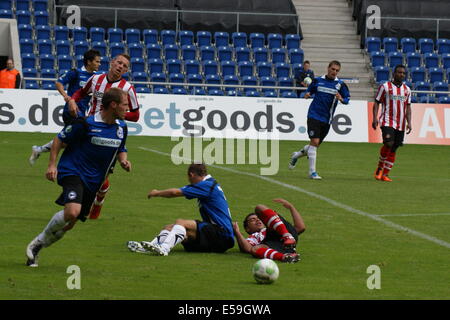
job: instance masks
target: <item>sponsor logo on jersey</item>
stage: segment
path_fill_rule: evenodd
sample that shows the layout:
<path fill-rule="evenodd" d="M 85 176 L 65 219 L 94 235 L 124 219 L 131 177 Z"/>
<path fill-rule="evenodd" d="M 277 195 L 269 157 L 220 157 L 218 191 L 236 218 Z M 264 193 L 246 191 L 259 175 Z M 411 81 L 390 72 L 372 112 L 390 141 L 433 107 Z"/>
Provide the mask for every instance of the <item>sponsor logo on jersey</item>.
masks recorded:
<path fill-rule="evenodd" d="M 102 132 L 102 129 L 91 129 L 91 132 Z"/>
<path fill-rule="evenodd" d="M 87 82 L 83 80 L 82 79 L 79 83 L 79 85 L 82 89 L 86 84 Z"/>
<path fill-rule="evenodd" d="M 317 91 L 320 92 L 326 93 L 334 95 L 337 93 L 337 90 L 335 89 L 322 86 L 318 86 Z"/>
<path fill-rule="evenodd" d="M 102 146 L 111 147 L 115 147 L 115 148 L 119 147 L 122 141 L 123 140 L 117 139 L 108 138 L 98 137 L 92 137 L 91 142 L 92 144 Z"/>

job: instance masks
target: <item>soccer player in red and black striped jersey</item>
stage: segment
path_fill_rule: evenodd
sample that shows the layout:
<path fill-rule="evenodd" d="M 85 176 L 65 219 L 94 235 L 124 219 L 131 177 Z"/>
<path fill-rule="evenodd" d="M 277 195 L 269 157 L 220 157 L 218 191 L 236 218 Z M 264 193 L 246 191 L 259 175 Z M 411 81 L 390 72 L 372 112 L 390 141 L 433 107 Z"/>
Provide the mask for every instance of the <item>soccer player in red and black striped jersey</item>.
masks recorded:
<path fill-rule="evenodd" d="M 255 212 L 247 215 L 244 220 L 244 229 L 250 236 L 246 238 L 241 234 L 237 222 L 233 223 L 234 232 L 240 249 L 243 252 L 251 254 L 255 257 L 261 259 L 266 258 L 283 262 L 292 263 L 298 262 L 301 258 L 295 249 L 299 235 L 306 230 L 305 225 L 301 216 L 295 207 L 287 201 L 280 198 L 272 200 L 281 204 L 287 209 L 289 209 L 293 219 L 294 225 L 292 225 L 275 211 L 263 205 L 256 205 Z"/>
<path fill-rule="evenodd" d="M 69 110 L 77 111 L 78 107 L 76 103 L 80 101 L 89 94 L 92 94 L 88 115 L 94 115 L 101 111 L 102 106 L 101 102 L 104 93 L 111 88 L 119 88 L 126 92 L 128 98 L 129 110 L 125 115 L 125 120 L 130 121 L 137 122 L 139 118 L 139 106 L 134 86 L 122 77 L 129 70 L 130 62 L 130 57 L 125 54 L 119 54 L 111 61 L 108 73 L 92 75 L 84 86 L 73 94 L 69 103 Z M 109 189 L 109 181 L 107 177 L 98 192 L 91 209 L 89 216 L 90 219 L 97 219 L 100 213 L 106 193 Z"/>
<path fill-rule="evenodd" d="M 388 182 L 393 181 L 388 176 L 394 164 L 396 155 L 396 150 L 403 144 L 405 129 L 408 135 L 412 130 L 411 121 L 411 90 L 404 82 L 406 75 L 406 68 L 402 65 L 397 65 L 394 70 L 393 77 L 393 81 L 386 82 L 379 87 L 373 108 L 373 118 L 372 127 L 375 130 L 379 124 L 382 131 L 383 145 L 380 150 L 378 166 L 374 175 L 375 179 Z M 382 107 L 380 116 L 378 118 L 378 111 L 381 103 Z"/>

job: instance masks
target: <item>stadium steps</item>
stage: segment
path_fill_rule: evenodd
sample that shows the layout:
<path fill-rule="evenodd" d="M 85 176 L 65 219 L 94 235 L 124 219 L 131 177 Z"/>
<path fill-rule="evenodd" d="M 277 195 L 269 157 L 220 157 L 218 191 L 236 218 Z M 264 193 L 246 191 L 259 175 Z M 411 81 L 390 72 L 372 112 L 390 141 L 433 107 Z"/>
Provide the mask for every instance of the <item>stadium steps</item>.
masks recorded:
<path fill-rule="evenodd" d="M 342 64 L 342 70 L 338 77 L 345 78 L 357 78 L 359 83 L 349 83 L 352 99 L 373 101 L 375 90 L 373 83 L 373 73 L 370 67 L 370 62 L 364 52 L 360 47 L 360 39 L 356 31 L 356 25 L 352 18 L 352 10 L 349 6 L 347 0 L 292 0 L 300 17 L 302 32 L 303 34 L 302 47 L 305 53 L 305 60 L 310 60 L 312 64 L 312 68 L 317 76 L 325 74 L 329 61 L 334 60 L 339 60 Z"/>

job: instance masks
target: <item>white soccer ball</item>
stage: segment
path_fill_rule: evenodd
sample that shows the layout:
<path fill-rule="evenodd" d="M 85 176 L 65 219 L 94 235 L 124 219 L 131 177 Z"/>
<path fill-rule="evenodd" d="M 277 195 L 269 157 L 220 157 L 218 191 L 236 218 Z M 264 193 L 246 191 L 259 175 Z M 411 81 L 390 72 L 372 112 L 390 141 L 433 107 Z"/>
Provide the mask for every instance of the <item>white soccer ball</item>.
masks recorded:
<path fill-rule="evenodd" d="M 269 284 L 274 282 L 279 276 L 279 270 L 277 265 L 273 260 L 269 259 L 263 259 L 259 260 L 254 264 L 252 269 L 253 275 L 256 281 L 261 284 Z"/>
<path fill-rule="evenodd" d="M 312 79 L 309 77 L 305 77 L 307 78 L 304 78 L 303 82 L 308 86 L 312 83 Z"/>

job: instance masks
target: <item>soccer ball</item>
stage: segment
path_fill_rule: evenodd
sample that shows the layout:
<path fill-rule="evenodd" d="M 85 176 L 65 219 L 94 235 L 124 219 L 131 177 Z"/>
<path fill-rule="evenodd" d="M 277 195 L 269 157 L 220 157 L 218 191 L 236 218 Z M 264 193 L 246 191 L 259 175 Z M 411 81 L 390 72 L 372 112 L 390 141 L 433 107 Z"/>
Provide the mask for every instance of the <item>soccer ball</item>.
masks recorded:
<path fill-rule="evenodd" d="M 305 77 L 307 78 L 304 78 L 303 82 L 308 86 L 312 83 L 312 79 L 309 77 Z"/>
<path fill-rule="evenodd" d="M 259 260 L 254 264 L 252 269 L 253 275 L 256 281 L 257 282 L 261 284 L 269 284 L 274 282 L 278 278 L 279 274 L 279 270 L 277 265 L 273 260 L 269 259 L 263 259 Z"/>

